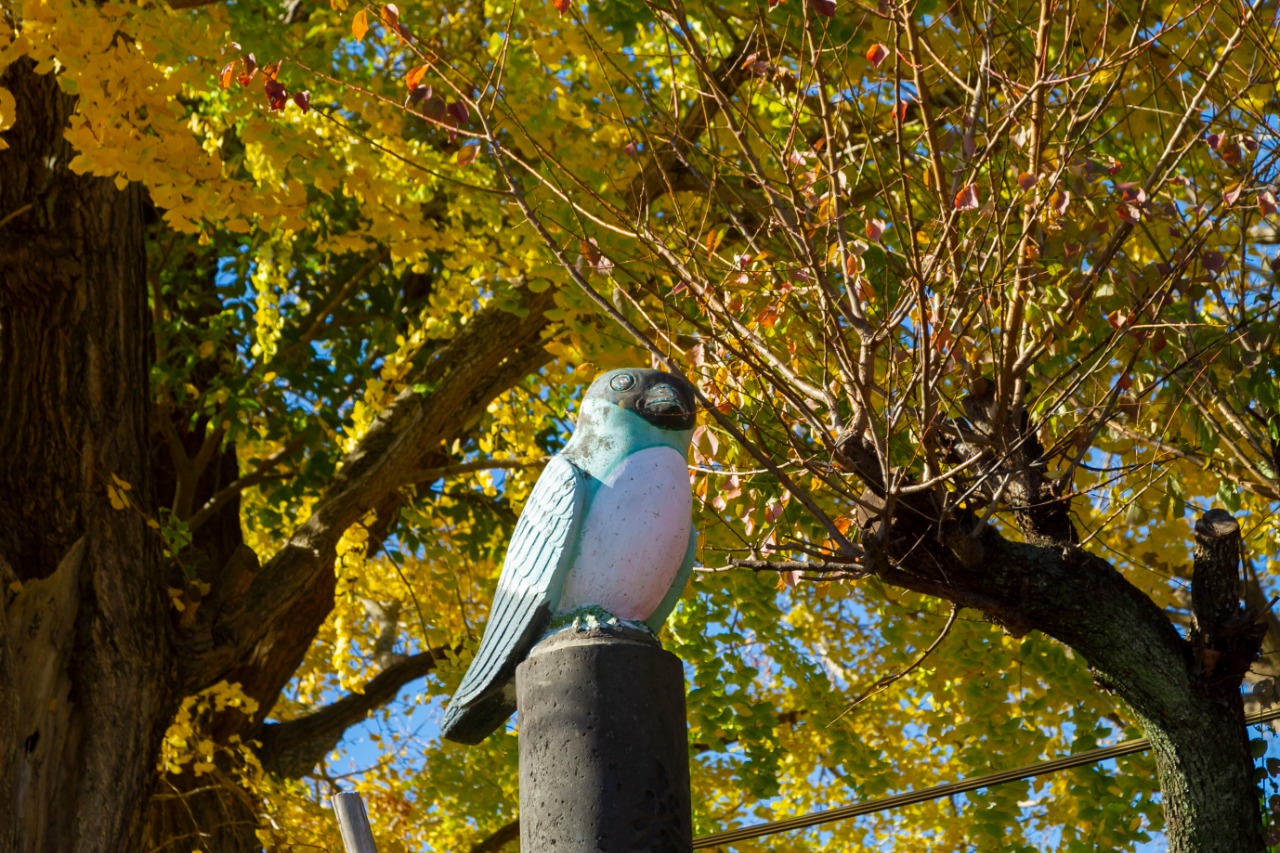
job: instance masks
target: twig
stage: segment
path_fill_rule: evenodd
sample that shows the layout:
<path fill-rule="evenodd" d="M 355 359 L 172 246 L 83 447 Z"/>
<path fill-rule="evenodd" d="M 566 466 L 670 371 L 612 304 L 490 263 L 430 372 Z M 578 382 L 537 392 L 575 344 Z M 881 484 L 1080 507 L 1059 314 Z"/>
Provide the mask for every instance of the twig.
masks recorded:
<path fill-rule="evenodd" d="M 947 621 L 942 630 L 931 644 L 912 663 L 899 673 L 881 678 L 827 725 L 833 725 L 864 702 L 886 689 L 894 683 L 908 675 L 920 666 L 938 647 L 948 635 L 956 622 L 961 605 L 953 603 L 951 611 Z"/>

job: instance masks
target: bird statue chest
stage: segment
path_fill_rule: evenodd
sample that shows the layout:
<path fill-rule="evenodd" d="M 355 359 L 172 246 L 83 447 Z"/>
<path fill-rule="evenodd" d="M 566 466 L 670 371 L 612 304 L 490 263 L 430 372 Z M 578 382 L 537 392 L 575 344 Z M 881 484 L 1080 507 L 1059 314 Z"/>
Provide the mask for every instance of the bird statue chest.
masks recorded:
<path fill-rule="evenodd" d="M 563 612 L 594 604 L 623 619 L 644 620 L 658 608 L 675 579 L 687 551 L 690 535 L 692 502 L 686 458 L 670 447 L 651 447 L 629 455 L 601 480 L 583 521 L 578 550 L 567 579 L 558 611 Z"/>

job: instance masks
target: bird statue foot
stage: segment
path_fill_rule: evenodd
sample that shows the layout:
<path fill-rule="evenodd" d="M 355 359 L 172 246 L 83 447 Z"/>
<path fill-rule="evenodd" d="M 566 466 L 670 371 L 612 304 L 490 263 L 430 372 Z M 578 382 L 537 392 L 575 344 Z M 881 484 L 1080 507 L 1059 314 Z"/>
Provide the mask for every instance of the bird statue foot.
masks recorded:
<path fill-rule="evenodd" d="M 641 632 L 656 638 L 652 628 L 642 621 L 625 619 L 618 617 L 599 605 L 589 605 L 559 614 L 553 618 L 546 635 L 570 629 L 577 632 L 585 632 L 596 630 L 608 632 L 620 628 L 627 628 Z"/>

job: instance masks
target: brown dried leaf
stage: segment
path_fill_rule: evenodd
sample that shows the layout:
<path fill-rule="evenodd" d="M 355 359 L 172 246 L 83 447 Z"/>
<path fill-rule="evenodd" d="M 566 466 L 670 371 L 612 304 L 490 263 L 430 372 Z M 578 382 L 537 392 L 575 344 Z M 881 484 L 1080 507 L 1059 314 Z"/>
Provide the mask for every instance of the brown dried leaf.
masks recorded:
<path fill-rule="evenodd" d="M 956 196 L 953 203 L 954 208 L 961 211 L 974 210 L 980 206 L 980 202 L 976 185 L 971 183 L 962 189 Z"/>
<path fill-rule="evenodd" d="M 1257 202 L 1259 210 L 1264 217 L 1275 213 L 1277 209 L 1277 198 L 1273 191 L 1269 189 L 1259 194 Z"/>

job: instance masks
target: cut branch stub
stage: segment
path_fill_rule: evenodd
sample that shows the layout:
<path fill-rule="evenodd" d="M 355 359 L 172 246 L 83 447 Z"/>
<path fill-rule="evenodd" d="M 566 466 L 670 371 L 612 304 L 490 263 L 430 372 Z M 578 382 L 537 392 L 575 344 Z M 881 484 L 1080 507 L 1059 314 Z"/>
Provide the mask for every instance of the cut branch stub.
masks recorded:
<path fill-rule="evenodd" d="M 1245 607 L 1242 602 L 1243 588 L 1241 580 L 1242 543 L 1239 525 L 1229 513 L 1216 508 L 1206 512 L 1195 524 L 1195 544 L 1193 553 L 1192 604 L 1194 627 L 1191 638 L 1200 677 L 1235 692 L 1257 655 L 1266 631 L 1266 624 L 1257 609 Z"/>
<path fill-rule="evenodd" d="M 1197 628 L 1205 637 L 1211 637 L 1239 612 L 1241 604 L 1240 564 L 1241 542 L 1239 525 L 1229 513 L 1220 509 L 1210 509 L 1195 523 L 1195 546 L 1193 554 L 1192 606 Z"/>

